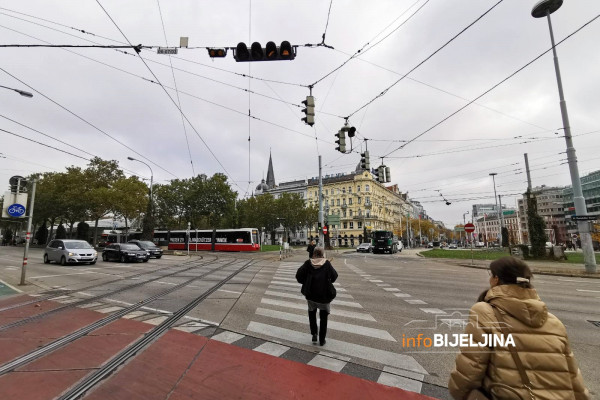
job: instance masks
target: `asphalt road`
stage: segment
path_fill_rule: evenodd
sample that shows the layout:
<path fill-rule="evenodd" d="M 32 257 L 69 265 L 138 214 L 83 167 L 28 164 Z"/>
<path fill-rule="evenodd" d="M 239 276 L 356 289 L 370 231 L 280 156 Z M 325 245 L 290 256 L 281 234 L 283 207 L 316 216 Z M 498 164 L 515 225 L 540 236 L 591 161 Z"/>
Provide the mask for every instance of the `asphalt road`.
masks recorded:
<path fill-rule="evenodd" d="M 327 343 L 323 348 L 310 343 L 306 306 L 294 277 L 294 272 L 304 260 L 304 253 L 280 261 L 277 254 L 234 255 L 243 258 L 255 258 L 255 265 L 243 277 L 226 285 L 191 313 L 190 317 L 205 323 L 194 333 L 207 336 L 216 335 L 223 341 L 254 348 L 268 348 L 271 354 L 404 388 L 441 398 L 449 398 L 445 388 L 457 354 L 454 348 L 428 348 L 403 345 L 403 339 L 418 336 L 431 337 L 433 333 L 462 333 L 460 321 L 482 290 L 489 286 L 487 271 L 450 265 L 441 260 L 427 260 L 405 251 L 395 255 L 380 255 L 349 253 L 332 253 L 333 263 L 339 274 L 337 283 L 338 296 L 332 304 Z M 588 321 L 600 321 L 600 280 L 551 276 L 538 276 L 533 283 L 548 307 L 567 327 L 572 347 L 588 387 L 594 393 L 600 393 L 600 383 L 595 372 L 600 369 L 600 327 Z M 32 293 L 61 288 L 80 288 L 121 276 L 184 262 L 188 257 L 167 256 L 145 263 L 120 264 L 99 261 L 93 266 L 64 266 L 42 263 L 42 249 L 31 249 L 27 275 L 29 285 L 18 287 L 23 248 L 0 247 L 0 280 L 26 292 Z M 127 293 L 106 301 L 113 304 L 132 303 L 145 295 L 141 287 L 138 292 Z M 155 307 L 162 312 L 174 310 L 178 305 L 167 302 Z M 186 288 L 192 292 L 198 288 Z"/>

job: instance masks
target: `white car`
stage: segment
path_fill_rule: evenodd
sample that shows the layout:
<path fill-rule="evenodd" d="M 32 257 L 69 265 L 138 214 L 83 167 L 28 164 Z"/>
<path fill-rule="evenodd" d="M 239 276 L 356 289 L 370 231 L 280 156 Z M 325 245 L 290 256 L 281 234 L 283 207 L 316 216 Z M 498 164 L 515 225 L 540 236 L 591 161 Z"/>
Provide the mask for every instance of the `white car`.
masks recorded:
<path fill-rule="evenodd" d="M 97 260 L 97 252 L 86 240 L 76 240 L 63 239 L 59 240 L 52 240 L 47 246 L 44 251 L 43 260 L 46 265 L 52 261 L 62 264 L 60 265 L 73 264 L 78 264 L 87 263 L 91 265 L 95 264 Z"/>
<path fill-rule="evenodd" d="M 372 252 L 372 247 L 371 243 L 361 243 L 356 249 L 357 252 Z"/>

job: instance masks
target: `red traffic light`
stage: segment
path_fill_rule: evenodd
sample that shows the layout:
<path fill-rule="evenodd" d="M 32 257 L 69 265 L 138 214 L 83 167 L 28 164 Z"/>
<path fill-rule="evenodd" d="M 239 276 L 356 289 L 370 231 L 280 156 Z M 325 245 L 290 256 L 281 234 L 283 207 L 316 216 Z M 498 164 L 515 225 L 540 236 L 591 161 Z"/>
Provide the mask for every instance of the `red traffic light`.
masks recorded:
<path fill-rule="evenodd" d="M 280 55 L 281 59 L 289 60 L 294 58 L 294 55 L 293 50 L 289 42 L 284 40 L 281 44 L 280 49 Z"/>
<path fill-rule="evenodd" d="M 214 58 L 221 58 L 225 57 L 227 53 L 227 49 L 223 48 L 209 48 L 207 49 L 208 51 L 209 57 Z"/>

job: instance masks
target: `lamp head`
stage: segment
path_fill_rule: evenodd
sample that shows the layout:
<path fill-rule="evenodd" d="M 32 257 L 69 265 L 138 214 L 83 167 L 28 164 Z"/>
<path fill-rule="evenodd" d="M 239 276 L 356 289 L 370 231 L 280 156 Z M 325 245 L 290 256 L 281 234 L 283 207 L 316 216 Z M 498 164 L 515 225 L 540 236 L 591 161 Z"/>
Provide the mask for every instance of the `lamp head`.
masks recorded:
<path fill-rule="evenodd" d="M 131 161 L 136 160 L 132 157 L 127 157 L 128 160 L 133 160 Z"/>
<path fill-rule="evenodd" d="M 531 14 L 534 18 L 542 18 L 547 16 L 547 14 L 551 14 L 557 10 L 562 6 L 563 0 L 542 0 L 536 3 L 532 9 Z"/>

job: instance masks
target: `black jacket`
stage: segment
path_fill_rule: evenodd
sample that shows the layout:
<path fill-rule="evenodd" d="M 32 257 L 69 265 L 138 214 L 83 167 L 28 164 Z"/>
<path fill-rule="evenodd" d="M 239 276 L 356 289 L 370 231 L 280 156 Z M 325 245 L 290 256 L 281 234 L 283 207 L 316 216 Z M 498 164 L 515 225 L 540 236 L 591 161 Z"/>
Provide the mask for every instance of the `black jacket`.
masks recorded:
<path fill-rule="evenodd" d="M 332 300 L 329 289 L 329 282 L 334 283 L 338 276 L 336 271 L 328 260 L 318 268 L 316 268 L 312 265 L 311 260 L 307 260 L 297 271 L 296 276 L 297 281 L 302 284 L 302 288 L 301 292 L 305 295 L 306 299 L 309 300 L 320 303 L 330 303 Z"/>
<path fill-rule="evenodd" d="M 316 247 L 316 245 L 310 244 L 309 244 L 307 248 L 307 252 L 309 253 L 309 258 L 312 258 L 313 256 L 314 250 Z"/>

